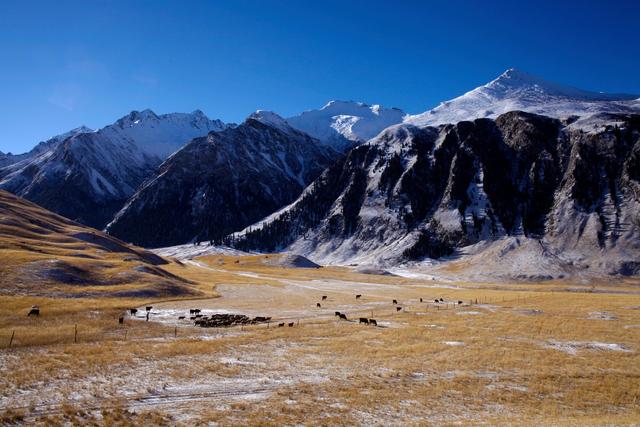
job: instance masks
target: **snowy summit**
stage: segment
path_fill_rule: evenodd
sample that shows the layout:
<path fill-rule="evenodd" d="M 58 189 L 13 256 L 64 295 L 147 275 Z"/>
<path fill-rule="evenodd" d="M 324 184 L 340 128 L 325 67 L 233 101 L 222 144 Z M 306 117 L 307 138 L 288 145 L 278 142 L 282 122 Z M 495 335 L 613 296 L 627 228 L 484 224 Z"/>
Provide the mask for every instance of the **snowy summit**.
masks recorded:
<path fill-rule="evenodd" d="M 376 104 L 372 105 L 351 101 L 331 101 L 320 109 L 306 111 L 296 116 L 287 118 L 287 122 L 293 127 L 310 135 L 324 142 L 341 151 L 368 140 L 374 137 L 387 127 L 400 123 L 406 115 L 402 110 L 395 108 L 385 108 Z"/>
<path fill-rule="evenodd" d="M 608 94 L 583 90 L 550 82 L 522 71 L 511 68 L 492 81 L 452 100 L 444 102 L 435 108 L 424 113 L 409 116 L 405 119 L 406 123 L 421 126 L 429 126 L 483 118 L 493 118 L 510 111 L 519 110 L 559 118 L 574 116 L 588 116 L 600 113 L 638 113 L 640 109 L 640 99 L 638 95 L 620 94 Z"/>

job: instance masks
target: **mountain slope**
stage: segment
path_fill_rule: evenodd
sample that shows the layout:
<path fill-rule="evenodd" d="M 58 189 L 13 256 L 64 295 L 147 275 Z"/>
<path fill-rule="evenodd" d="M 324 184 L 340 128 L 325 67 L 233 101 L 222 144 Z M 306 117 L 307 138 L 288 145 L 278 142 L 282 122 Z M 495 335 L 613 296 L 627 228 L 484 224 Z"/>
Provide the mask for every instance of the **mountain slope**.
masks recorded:
<path fill-rule="evenodd" d="M 108 232 L 125 240 L 149 247 L 168 246 L 185 243 L 193 240 L 214 240 L 248 225 L 294 200 L 306 185 L 318 176 L 338 155 L 335 151 L 323 146 L 307 135 L 291 128 L 270 112 L 267 119 L 262 115 L 254 114 L 239 126 L 212 133 L 205 137 L 195 139 L 164 162 L 153 177 L 131 198 L 107 228 Z"/>
<path fill-rule="evenodd" d="M 331 101 L 320 109 L 306 111 L 298 115 L 286 119 L 291 126 L 314 137 L 340 151 L 345 151 L 350 148 L 374 137 L 384 129 L 392 125 L 401 123 L 406 113 L 396 108 L 385 108 L 379 105 L 370 105 L 348 101 Z"/>
<path fill-rule="evenodd" d="M 623 127 L 609 127 L 596 133 L 586 133 L 566 126 L 556 119 L 520 112 L 510 112 L 494 120 L 483 119 L 438 127 L 417 128 L 406 124 L 389 128 L 373 140 L 352 150 L 347 156 L 328 169 L 289 207 L 226 239 L 224 243 L 242 250 L 291 251 L 304 255 L 319 263 L 377 263 L 393 265 L 403 261 L 464 254 L 467 246 L 513 237 L 534 241 L 544 246 L 544 254 L 569 272 L 591 267 L 603 272 L 640 273 L 640 116 L 617 117 Z"/>
<path fill-rule="evenodd" d="M 509 69 L 496 79 L 461 96 L 443 103 L 431 110 L 421 114 L 406 117 L 405 123 L 419 126 L 431 126 L 481 118 L 493 118 L 510 111 L 524 111 L 557 118 L 565 118 L 571 116 L 588 116 L 600 113 L 640 113 L 640 95 L 608 94 L 586 91 L 553 83 L 515 69 Z"/>
<path fill-rule="evenodd" d="M 32 158 L 56 145 L 66 139 L 81 133 L 94 132 L 91 129 L 84 126 L 82 126 L 53 137 L 45 141 L 38 143 L 33 149 L 28 152 L 21 154 L 4 153 L 0 152 L 0 168 L 22 161 L 29 158 Z"/>
<path fill-rule="evenodd" d="M 205 135 L 212 130 L 220 130 L 226 126 L 219 121 L 207 119 L 200 111 L 189 114 L 176 113 L 157 116 L 149 110 L 133 112 L 110 125 L 95 132 L 75 132 L 65 138 L 60 137 L 39 145 L 21 160 L 0 168 L 0 188 L 11 192 L 67 217 L 97 228 L 103 228 L 142 183 L 167 156 L 185 144 L 193 137 Z"/>
<path fill-rule="evenodd" d="M 0 189 L 0 294 L 76 297 L 120 297 L 153 297 L 197 294 L 189 281 L 173 275 L 161 266 L 169 264 L 166 260 L 150 252 L 128 245 L 121 241 L 98 231 L 78 224 Z"/>

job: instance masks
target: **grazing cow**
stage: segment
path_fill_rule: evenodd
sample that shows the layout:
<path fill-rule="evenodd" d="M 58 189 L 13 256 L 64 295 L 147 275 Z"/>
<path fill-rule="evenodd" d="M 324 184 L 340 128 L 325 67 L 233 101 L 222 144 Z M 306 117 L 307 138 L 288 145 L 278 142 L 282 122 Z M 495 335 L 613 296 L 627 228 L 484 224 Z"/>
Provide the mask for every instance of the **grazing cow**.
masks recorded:
<path fill-rule="evenodd" d="M 284 323 L 280 323 L 279 322 L 278 327 L 284 327 L 285 323 L 283 322 Z"/>
<path fill-rule="evenodd" d="M 365 324 L 369 324 L 369 322 L 368 318 L 362 318 L 362 316 L 359 320 L 360 325 L 361 324 L 363 323 Z"/>
<path fill-rule="evenodd" d="M 153 306 L 146 306 L 146 310 L 147 312 L 151 311 L 152 307 Z"/>
<path fill-rule="evenodd" d="M 463 304 L 463 301 L 459 300 L 458 303 L 459 305 Z"/>
<path fill-rule="evenodd" d="M 133 316 L 135 316 L 138 310 L 136 308 L 132 308 L 128 311 L 130 311 L 130 315 Z"/>
<path fill-rule="evenodd" d="M 360 299 L 362 295 L 361 294 L 357 294 L 356 297 L 356 299 Z"/>
<path fill-rule="evenodd" d="M 321 304 L 319 303 L 318 302 L 316 306 L 318 307 L 316 308 L 321 308 Z"/>
<path fill-rule="evenodd" d="M 295 323 L 296 322 L 292 322 L 288 323 L 289 328 L 290 327 L 293 327 Z"/>
<path fill-rule="evenodd" d="M 435 303 L 439 303 L 439 300 L 437 299 L 434 300 Z"/>
<path fill-rule="evenodd" d="M 420 298 L 420 302 L 422 303 L 423 302 L 423 298 Z"/>
<path fill-rule="evenodd" d="M 341 313 L 339 311 L 335 311 L 335 316 L 338 317 L 339 317 Z"/>
<path fill-rule="evenodd" d="M 442 298 L 439 299 L 440 302 L 444 302 L 444 299 Z"/>
<path fill-rule="evenodd" d="M 347 320 L 348 320 L 346 314 L 340 313 L 339 315 L 340 319 Z"/>
<path fill-rule="evenodd" d="M 191 315 L 195 314 L 195 309 L 190 309 L 189 312 Z"/>
<path fill-rule="evenodd" d="M 184 320 L 185 318 L 185 316 L 180 316 L 179 315 L 178 320 Z"/>
<path fill-rule="evenodd" d="M 32 315 L 37 316 L 39 316 L 40 312 L 40 311 L 39 307 L 35 306 L 33 306 L 30 310 L 28 314 L 28 317 Z"/>
<path fill-rule="evenodd" d="M 322 299 L 323 301 L 327 299 L 327 296 L 325 295 L 321 297 L 323 298 Z"/>
<path fill-rule="evenodd" d="M 195 320 L 196 318 L 196 316 L 190 316 L 190 320 Z"/>
<path fill-rule="evenodd" d="M 200 318 L 204 316 L 201 314 L 196 314 L 195 316 L 196 318 Z"/>
<path fill-rule="evenodd" d="M 124 317 L 120 316 L 118 320 L 119 320 L 119 324 L 123 324 L 124 322 Z"/>
<path fill-rule="evenodd" d="M 396 307 L 396 309 L 398 312 L 402 310 L 402 307 Z"/>
<path fill-rule="evenodd" d="M 393 303 L 394 305 L 398 304 L 397 300 L 395 299 L 393 299 Z"/>
<path fill-rule="evenodd" d="M 377 321 L 374 319 L 369 319 L 369 324 L 375 326 L 377 326 Z"/>

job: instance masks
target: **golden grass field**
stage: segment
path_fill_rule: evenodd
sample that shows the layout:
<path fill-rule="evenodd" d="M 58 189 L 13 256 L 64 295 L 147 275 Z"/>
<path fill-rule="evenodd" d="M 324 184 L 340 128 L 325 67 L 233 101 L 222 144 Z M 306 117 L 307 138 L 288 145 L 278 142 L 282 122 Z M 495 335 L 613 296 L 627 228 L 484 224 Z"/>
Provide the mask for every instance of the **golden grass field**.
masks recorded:
<path fill-rule="evenodd" d="M 105 262 L 111 267 L 100 270 L 97 283 L 130 271 L 133 265 L 147 265 L 144 251 L 134 254 L 87 245 L 81 248 L 64 238 L 79 225 L 64 222 L 58 230 L 41 238 L 37 229 L 28 235 L 6 206 L 0 206 L 0 288 L 0 425 L 470 425 L 639 425 L 640 417 L 640 282 L 635 279 L 595 279 L 590 282 L 496 283 L 449 282 L 355 273 L 348 268 L 330 267 L 318 269 L 285 268 L 277 265 L 278 255 L 232 256 L 211 255 L 186 262 L 169 261 L 154 266 L 169 275 L 142 273 L 145 280 L 129 279 L 106 286 L 62 283 L 37 278 L 15 285 L 20 273 L 34 261 L 61 259 L 90 271 Z M 273 316 L 271 324 L 226 328 L 197 328 L 175 316 L 191 308 Z M 127 315 L 122 326 L 117 320 L 128 307 L 154 306 L 149 321 Z M 45 230 L 60 217 L 43 218 L 41 210 L 28 206 Z M 376 318 L 379 328 L 357 323 L 358 317 Z M 42 310 L 39 318 L 25 316 L 34 303 Z M 351 321 L 339 321 L 334 315 L 335 310 L 346 313 Z M 295 322 L 295 327 L 276 327 L 280 321 Z M 155 287 L 182 292 L 146 292 Z M 403 309 L 397 312 L 391 300 L 396 298 Z M 434 298 L 443 298 L 448 304 L 433 304 Z M 77 256 L 90 253 L 95 259 Z"/>

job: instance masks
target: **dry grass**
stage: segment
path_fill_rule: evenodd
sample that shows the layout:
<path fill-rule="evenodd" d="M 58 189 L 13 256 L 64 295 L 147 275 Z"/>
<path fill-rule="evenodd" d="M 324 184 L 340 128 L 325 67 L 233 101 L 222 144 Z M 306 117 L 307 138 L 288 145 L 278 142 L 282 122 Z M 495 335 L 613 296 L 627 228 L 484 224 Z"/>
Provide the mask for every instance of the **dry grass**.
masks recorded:
<path fill-rule="evenodd" d="M 636 279 L 583 283 L 568 281 L 539 283 L 449 283 L 444 286 L 432 281 L 360 274 L 346 268 L 301 269 L 278 267 L 279 255 L 240 257 L 211 255 L 186 264 L 173 261 L 155 267 L 145 251 L 117 242 L 107 251 L 104 243 L 86 242 L 70 237 L 87 229 L 0 192 L 0 285 L 0 424 L 85 425 L 207 425 L 452 425 L 504 424 L 523 425 L 632 425 L 640 419 L 640 285 Z M 126 308 L 149 305 L 160 309 L 198 307 L 273 314 L 274 319 L 300 319 L 300 326 L 280 328 L 263 325 L 242 328 L 202 329 L 126 318 L 123 326 L 117 320 Z M 67 283 L 26 273 L 50 260 L 89 272 L 96 282 Z M 350 318 L 373 315 L 383 327 L 377 328 L 334 319 L 333 310 L 347 312 Z M 39 305 L 43 314 L 37 318 L 25 316 L 32 305 Z M 465 304 L 426 304 L 437 297 Z M 314 307 L 322 294 L 328 296 L 321 309 Z M 397 313 L 390 299 L 398 299 L 403 310 Z M 162 270 L 132 270 L 134 266 L 151 266 Z"/>
<path fill-rule="evenodd" d="M 497 289 L 458 284 L 456 289 L 420 287 L 420 281 L 348 273 L 345 269 L 300 270 L 261 265 L 253 258 L 236 264 L 234 257 L 216 267 L 219 271 L 193 269 L 193 277 L 205 275 L 231 289 L 242 276 L 246 286 L 265 292 L 279 287 L 264 287 L 264 277 L 286 287 L 287 281 L 341 280 L 354 286 L 365 280 L 390 287 L 388 295 L 396 295 L 407 312 L 396 313 L 383 288 L 370 296 L 364 283 L 362 304 L 386 302 L 375 309 L 376 318 L 390 327 L 377 328 L 311 315 L 294 328 L 247 328 L 243 333 L 234 328 L 220 331 L 185 329 L 177 340 L 170 337 L 171 327 L 151 322 L 128 322 L 128 327 L 140 334 L 132 340 L 103 340 L 98 335 L 77 345 L 65 342 L 5 351 L 2 357 L 4 379 L 0 386 L 8 396 L 20 389 L 39 409 L 38 397 L 29 393 L 45 380 L 61 386 L 60 399 L 85 412 L 83 420 L 96 416 L 91 396 L 73 397 L 88 384 L 96 381 L 103 386 L 93 392 L 103 400 L 124 399 L 118 417 L 134 423 L 144 411 L 152 411 L 161 423 L 203 423 L 266 425 L 441 424 L 534 424 L 577 425 L 634 424 L 640 416 L 640 296 L 606 293 L 548 291 L 549 285 L 526 285 L 527 293 L 514 284 Z M 102 317 L 121 306 L 118 300 L 40 302 L 51 307 L 51 327 L 67 328 L 93 304 Z M 11 316 L 11 306 L 27 307 L 34 301 L 23 296 L 0 306 L 4 332 L 32 319 Z M 426 299 L 437 294 L 449 300 L 465 300 L 464 307 L 440 309 L 417 302 L 420 295 Z M 308 290 L 310 301 L 322 293 L 331 294 L 329 305 L 354 304 L 350 287 L 345 293 Z M 4 400 L 5 417 L 31 417 L 28 406 L 8 406 Z M 135 403 L 147 396 L 161 396 L 172 403 L 146 406 Z M 280 303 L 283 311 L 308 303 L 301 295 Z M 215 302 L 232 307 L 243 302 L 224 295 Z M 590 347 L 586 343 L 617 344 L 622 351 Z M 190 398 L 177 403 L 172 400 L 174 393 L 186 393 Z M 606 312 L 616 320 L 593 319 L 593 314 Z M 62 416 L 35 411 L 38 419 Z M 219 334 L 214 340 L 200 338 L 200 334 Z M 259 279 L 237 275 L 251 270 Z M 117 328 L 112 316 L 111 324 L 102 331 Z M 600 288 L 617 291 L 603 283 Z"/>

